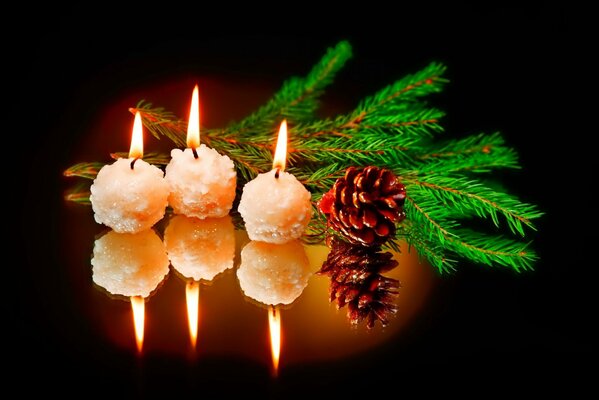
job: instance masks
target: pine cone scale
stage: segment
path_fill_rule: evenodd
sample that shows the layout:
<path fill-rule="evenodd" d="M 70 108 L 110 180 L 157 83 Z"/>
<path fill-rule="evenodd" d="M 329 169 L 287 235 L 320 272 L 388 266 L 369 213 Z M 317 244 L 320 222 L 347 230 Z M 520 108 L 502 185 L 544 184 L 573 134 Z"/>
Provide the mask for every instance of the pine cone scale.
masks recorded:
<path fill-rule="evenodd" d="M 403 206 L 405 198 L 405 188 L 391 171 L 373 166 L 369 166 L 362 169 L 351 167 L 347 169 L 343 178 L 337 179 L 330 191 L 325 194 L 319 204 L 320 210 L 326 214 L 330 225 L 336 230 L 341 232 L 346 239 L 353 243 L 368 246 L 374 246 L 382 244 L 396 233 L 395 224 L 402 221 L 405 217 Z"/>

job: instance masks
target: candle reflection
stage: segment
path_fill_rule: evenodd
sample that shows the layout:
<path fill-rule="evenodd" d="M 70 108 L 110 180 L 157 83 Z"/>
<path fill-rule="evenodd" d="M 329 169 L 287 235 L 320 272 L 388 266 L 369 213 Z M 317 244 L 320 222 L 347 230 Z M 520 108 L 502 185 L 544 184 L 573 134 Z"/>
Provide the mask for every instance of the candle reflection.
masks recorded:
<path fill-rule="evenodd" d="M 178 215 L 171 218 L 165 232 L 165 244 L 172 267 L 186 280 L 186 303 L 190 342 L 192 349 L 196 349 L 198 333 L 199 315 L 199 304 L 200 280 L 209 282 L 222 272 L 234 266 L 235 242 L 234 228 L 231 217 L 199 219 L 182 215 Z"/>
<path fill-rule="evenodd" d="M 178 215 L 170 219 L 165 232 L 164 239 L 169 259 L 174 269 L 184 277 L 197 281 L 202 280 L 210 281 L 224 271 L 233 267 L 235 247 L 234 227 L 230 217 L 200 219 Z"/>
<path fill-rule="evenodd" d="M 281 346 L 281 314 L 278 304 L 288 305 L 296 301 L 307 285 L 311 275 L 310 264 L 303 246 L 300 241 L 295 240 L 284 244 L 275 244 L 253 241 L 246 245 L 241 252 L 241 263 L 237 273 L 240 286 L 245 295 L 253 300 L 268 306 L 269 333 L 273 372 L 274 377 L 278 375 Z"/>
<path fill-rule="evenodd" d="M 143 347 L 144 334 L 145 314 L 145 302 L 143 297 L 139 296 L 134 296 L 130 298 L 132 309 L 135 335 L 136 339 L 137 349 L 140 354 Z"/>
<path fill-rule="evenodd" d="M 273 368 L 273 375 L 276 377 L 278 374 L 278 369 L 280 356 L 281 344 L 281 319 L 280 310 L 276 307 L 271 306 L 268 311 L 269 327 L 269 333 L 271 345 L 271 352 Z"/>
<path fill-rule="evenodd" d="M 129 297 L 131 302 L 137 349 L 141 352 L 144 336 L 145 301 L 164 279 L 168 273 L 169 264 L 164 245 L 156 233 L 151 229 L 134 234 L 119 233 L 111 231 L 95 241 L 92 261 L 93 281 L 112 295 Z"/>
<path fill-rule="evenodd" d="M 256 301 L 267 305 L 290 304 L 299 297 L 307 285 L 311 274 L 309 263 L 304 247 L 298 239 L 284 244 L 275 244 L 253 241 L 246 245 L 241 252 L 241 263 L 237 273 L 241 289 L 246 296 Z"/>
<path fill-rule="evenodd" d="M 300 270 L 306 273 L 307 286 L 298 285 L 301 294 L 289 295 L 285 300 L 281 294 L 271 295 L 271 300 L 283 303 L 292 302 L 292 307 L 280 306 L 279 311 L 285 314 L 282 319 L 285 349 L 281 351 L 283 365 L 295 365 L 299 363 L 339 359 L 376 347 L 386 342 L 402 340 L 400 333 L 408 329 L 429 295 L 434 277 L 430 269 L 418 263 L 417 255 L 407 252 L 395 254 L 400 266 L 386 274 L 401 281 L 402 289 L 397 300 L 398 312 L 384 330 L 378 325 L 370 332 L 363 326 L 351 329 L 344 310 L 339 311 L 329 301 L 328 293 L 330 281 L 326 276 L 314 275 L 326 258 L 329 248 L 321 245 L 304 246 L 297 241 L 288 248 L 286 257 L 304 259 Z M 256 300 L 242 294 L 237 274 L 224 272 L 201 290 L 201 312 L 198 306 L 198 343 L 202 341 L 202 354 L 211 357 L 227 356 L 240 357 L 260 363 L 271 363 L 272 350 L 270 345 L 267 306 L 256 308 Z M 175 357 L 188 358 L 191 338 L 186 302 L 187 279 L 169 279 L 151 292 L 152 296 L 158 294 L 150 307 L 151 321 L 146 321 L 148 331 L 152 331 L 150 343 L 146 334 L 144 348 L 149 344 L 154 352 Z M 110 342 L 122 348 L 131 348 L 133 335 L 131 320 L 131 306 L 125 307 L 103 295 L 93 296 L 80 299 L 85 308 L 85 315 Z M 125 276 L 122 270 L 127 263 L 126 259 L 136 252 L 153 252 L 152 245 L 130 247 L 124 254 L 114 253 L 116 263 L 123 261 L 111 271 L 94 266 L 94 281 L 97 282 L 102 274 L 114 273 L 116 278 Z M 241 260 L 241 251 L 266 244 L 250 243 L 244 231 L 232 231 L 230 240 L 236 243 L 235 260 Z M 87 280 L 77 280 L 77 286 L 83 289 L 90 286 Z M 240 274 L 249 266 L 245 251 Z M 70 242 L 76 248 L 84 249 L 89 246 L 78 242 Z M 160 238 L 154 233 L 148 233 L 149 243 Z M 210 257 L 214 249 L 206 246 L 205 257 Z M 92 263 L 96 264 L 103 258 L 96 254 Z M 130 293 L 119 295 L 129 303 Z M 210 323 L 199 327 L 199 318 Z M 122 284 L 133 285 L 126 277 Z M 114 297 L 105 287 L 102 292 Z M 79 259 L 85 258 L 85 254 L 78 254 Z M 149 260 L 153 257 L 138 255 Z M 278 266 L 286 267 L 287 262 Z M 82 265 L 77 265 L 80 272 Z"/>
<path fill-rule="evenodd" d="M 186 283 L 186 296 L 187 314 L 189 330 L 190 340 L 191 345 L 194 350 L 196 349 L 197 339 L 198 334 L 199 314 L 199 282 L 191 281 Z"/>

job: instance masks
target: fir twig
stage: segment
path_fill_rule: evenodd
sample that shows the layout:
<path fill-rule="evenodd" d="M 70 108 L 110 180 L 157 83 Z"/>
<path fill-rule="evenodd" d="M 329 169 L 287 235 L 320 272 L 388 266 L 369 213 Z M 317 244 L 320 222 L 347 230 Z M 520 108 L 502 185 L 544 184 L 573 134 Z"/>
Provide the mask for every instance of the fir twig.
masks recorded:
<path fill-rule="evenodd" d="M 202 141 L 233 160 L 238 170 L 238 197 L 244 184 L 258 174 L 271 169 L 276 127 L 280 120 L 287 118 L 290 124 L 290 139 L 288 151 L 288 169 L 312 192 L 315 215 L 306 233 L 306 240 L 312 243 L 321 241 L 331 232 L 324 217 L 316 209 L 316 202 L 350 166 L 375 165 L 392 169 L 404 181 L 407 191 L 406 208 L 407 218 L 397 231 L 397 236 L 386 245 L 399 251 L 399 240 L 403 240 L 442 273 L 454 270 L 459 259 L 467 259 L 478 264 L 504 266 L 520 271 L 531 268 L 536 258 L 528 243 L 517 239 L 526 236 L 526 229 L 535 229 L 534 221 L 543 214 L 534 206 L 523 202 L 503 190 L 482 182 L 479 175 L 503 168 L 519 168 L 516 151 L 507 146 L 499 133 L 476 135 L 457 140 L 451 139 L 439 144 L 433 136 L 443 131 L 441 120 L 445 113 L 421 101 L 425 96 L 440 92 L 448 80 L 444 79 L 445 66 L 434 62 L 413 75 L 406 76 L 365 99 L 350 113 L 320 120 L 314 118 L 319 97 L 351 55 L 351 48 L 347 42 L 342 42 L 329 50 L 305 77 L 288 79 L 270 101 L 246 118 L 223 129 L 202 130 Z M 141 100 L 131 112 L 140 111 L 145 128 L 156 138 L 166 137 L 178 147 L 184 147 L 187 123 L 168 111 Z M 469 230 L 464 227 L 464 220 L 473 218 L 492 221 L 495 231 L 506 225 L 516 238 Z M 93 180 L 103 163 L 92 162 L 76 164 L 65 171 L 65 175 Z M 66 197 L 70 202 L 89 203 L 89 181 L 74 188 Z M 164 167 L 169 160 L 168 154 L 147 153 L 144 160 Z M 126 157 L 127 153 L 115 153 L 112 157 Z"/>

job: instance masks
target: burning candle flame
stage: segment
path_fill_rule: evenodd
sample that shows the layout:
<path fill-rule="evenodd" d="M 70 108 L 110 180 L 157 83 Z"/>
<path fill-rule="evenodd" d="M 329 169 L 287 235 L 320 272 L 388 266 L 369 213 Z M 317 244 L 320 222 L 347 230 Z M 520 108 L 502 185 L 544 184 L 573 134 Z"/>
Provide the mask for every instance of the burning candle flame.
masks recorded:
<path fill-rule="evenodd" d="M 273 161 L 273 169 L 277 169 L 282 172 L 285 168 L 286 162 L 287 142 L 288 138 L 287 131 L 287 123 L 285 119 L 281 123 L 278 135 L 277 143 Z"/>
<path fill-rule="evenodd" d="M 139 296 L 134 296 L 130 298 L 132 307 L 134 327 L 135 333 L 138 352 L 141 353 L 143 345 L 144 335 L 145 304 L 143 297 Z"/>
<path fill-rule="evenodd" d="M 200 146 L 200 131 L 199 108 L 199 88 L 197 84 L 193 89 L 190 111 L 187 134 L 187 147 L 194 149 Z"/>
<path fill-rule="evenodd" d="M 138 110 L 135 115 L 133 129 L 131 144 L 129 154 L 129 158 L 134 158 L 134 159 L 143 157 L 143 131 L 142 124 L 141 115 Z"/>
<path fill-rule="evenodd" d="M 270 306 L 268 311 L 269 323 L 269 327 L 271 347 L 271 351 L 273 367 L 273 372 L 274 376 L 277 376 L 280 356 L 281 344 L 281 320 L 279 308 Z"/>
<path fill-rule="evenodd" d="M 194 350 L 196 347 L 197 337 L 198 331 L 199 309 L 199 282 L 195 281 L 186 283 L 186 297 L 187 311 L 189 331 L 191 344 Z"/>

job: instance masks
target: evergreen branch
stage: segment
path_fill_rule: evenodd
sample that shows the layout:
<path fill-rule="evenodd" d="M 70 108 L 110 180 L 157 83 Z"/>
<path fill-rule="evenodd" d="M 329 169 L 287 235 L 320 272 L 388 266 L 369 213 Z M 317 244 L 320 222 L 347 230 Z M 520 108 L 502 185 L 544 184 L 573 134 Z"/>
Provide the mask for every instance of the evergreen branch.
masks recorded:
<path fill-rule="evenodd" d="M 94 179 L 99 171 L 104 165 L 103 163 L 99 162 L 84 162 L 73 165 L 63 172 L 64 177 L 79 177 L 87 179 Z"/>
<path fill-rule="evenodd" d="M 409 247 L 409 249 L 414 248 L 421 258 L 425 258 L 432 266 L 436 268 L 439 273 L 449 273 L 455 271 L 457 262 L 457 260 L 448 256 L 446 247 L 443 246 L 436 242 L 430 240 L 425 237 L 420 229 L 415 229 L 410 221 L 406 221 L 403 228 L 404 232 L 400 231 L 397 236 L 404 237 Z"/>
<path fill-rule="evenodd" d="M 499 215 L 503 216 L 510 230 L 524 236 L 524 226 L 535 229 L 532 220 L 542 215 L 535 206 L 524 203 L 512 196 L 505 193 L 495 191 L 483 185 L 479 182 L 460 177 L 430 175 L 417 178 L 406 177 L 407 190 L 411 196 L 423 199 L 427 202 L 438 205 L 432 210 L 443 213 L 445 208 L 450 208 L 463 213 L 473 212 L 481 218 L 490 217 L 496 226 L 499 226 Z"/>
<path fill-rule="evenodd" d="M 90 183 L 86 182 L 83 182 L 78 184 L 71 189 L 66 193 L 64 197 L 66 201 L 86 205 L 91 205 L 90 198 Z"/>
<path fill-rule="evenodd" d="M 477 263 L 492 266 L 498 265 L 512 268 L 517 272 L 521 272 L 521 270 L 531 270 L 533 264 L 538 258 L 535 252 L 529 249 L 529 243 L 524 243 L 520 242 L 500 236 L 487 235 L 482 233 L 466 229 L 460 229 L 455 232 L 458 239 L 453 239 L 449 241 L 449 248 L 458 255 L 464 258 L 469 259 Z"/>
<path fill-rule="evenodd" d="M 413 229 L 410 236 L 411 242 L 420 254 L 428 255 L 430 262 L 438 267 L 440 273 L 446 270 L 442 262 L 446 256 L 437 256 L 438 248 L 442 247 L 460 257 L 468 259 L 473 262 L 492 266 L 497 265 L 510 267 L 517 271 L 530 269 L 536 257 L 535 253 L 527 249 L 527 244 L 499 236 L 492 236 L 458 227 L 457 221 L 443 219 L 435 202 L 429 202 L 425 204 L 418 204 L 412 196 L 408 195 L 406 199 L 406 213 Z"/>
<path fill-rule="evenodd" d="M 479 134 L 459 140 L 455 140 L 438 147 L 428 150 L 428 152 L 417 157 L 418 162 L 416 171 L 404 171 L 404 173 L 427 174 L 435 173 L 451 174 L 461 172 L 483 173 L 500 168 L 519 168 L 517 154 L 512 148 L 506 147 L 503 139 L 499 133 L 489 135 Z"/>
<path fill-rule="evenodd" d="M 129 111 L 134 114 L 139 111 L 142 118 L 143 125 L 155 138 L 160 139 L 162 135 L 168 138 L 179 147 L 185 147 L 186 141 L 187 122 L 177 118 L 175 114 L 160 107 L 153 108 L 151 103 L 141 100 L 135 108 L 130 108 Z"/>
<path fill-rule="evenodd" d="M 465 229 L 461 225 L 466 218 L 477 217 L 491 220 L 498 228 L 502 219 L 512 232 L 524 236 L 526 227 L 534 229 L 533 221 L 542 215 L 535 206 L 522 202 L 505 191 L 473 179 L 473 173 L 483 173 L 500 168 L 518 168 L 516 151 L 506 146 L 500 134 L 472 136 L 439 144 L 432 140 L 434 135 L 443 131 L 440 121 L 445 113 L 422 102 L 424 96 L 441 91 L 447 81 L 443 76 L 445 66 L 433 63 L 417 73 L 399 80 L 360 102 L 356 109 L 346 114 L 320 120 L 314 118 L 319 96 L 351 55 L 349 43 L 341 42 L 326 54 L 306 77 L 288 79 L 274 97 L 249 117 L 224 129 L 202 130 L 201 141 L 231 158 L 238 171 L 237 200 L 244 184 L 260 173 L 271 169 L 277 123 L 284 118 L 289 118 L 288 171 L 296 176 L 312 193 L 314 216 L 303 240 L 310 243 L 321 242 L 328 234 L 338 234 L 328 227 L 326 218 L 316 210 L 317 201 L 350 166 L 375 165 L 392 169 L 407 186 L 405 209 L 408 218 L 398 228 L 397 237 L 386 243 L 388 247 L 399 251 L 399 239 L 403 239 L 440 272 L 449 272 L 455 269 L 458 259 L 463 258 L 480 264 L 506 266 L 518 271 L 530 269 L 537 256 L 524 242 Z M 172 113 L 142 100 L 131 112 L 140 111 L 145 128 L 156 138 L 166 137 L 178 147 L 185 147 L 187 122 L 178 118 Z M 103 163 L 78 163 L 64 172 L 65 176 L 75 176 L 93 180 Z M 89 205 L 89 181 L 77 186 L 65 196 L 66 200 Z M 170 158 L 168 154 L 149 153 L 143 159 L 153 164 L 165 166 Z M 243 229 L 243 223 L 234 209 L 235 225 Z M 112 158 L 127 157 L 127 153 L 114 153 Z"/>
<path fill-rule="evenodd" d="M 354 124 L 359 123 L 363 120 L 367 120 L 378 113 L 387 113 L 394 103 L 413 101 L 420 97 L 433 93 L 437 93 L 441 91 L 447 80 L 442 77 L 446 69 L 444 65 L 437 63 L 432 63 L 414 75 L 409 75 L 399 80 L 383 89 L 374 95 L 364 100 L 353 114 L 353 117 L 349 124 Z"/>
<path fill-rule="evenodd" d="M 329 49 L 325 55 L 313 68 L 306 77 L 302 78 L 295 77 L 285 82 L 279 92 L 268 102 L 257 111 L 238 123 L 230 126 L 226 131 L 235 132 L 239 136 L 244 136 L 246 132 L 252 136 L 257 126 L 266 126 L 271 132 L 276 122 L 285 118 L 297 122 L 311 119 L 318 106 L 317 98 L 324 93 L 324 88 L 332 83 L 336 74 L 351 56 L 352 50 L 349 42 L 343 41 Z"/>

